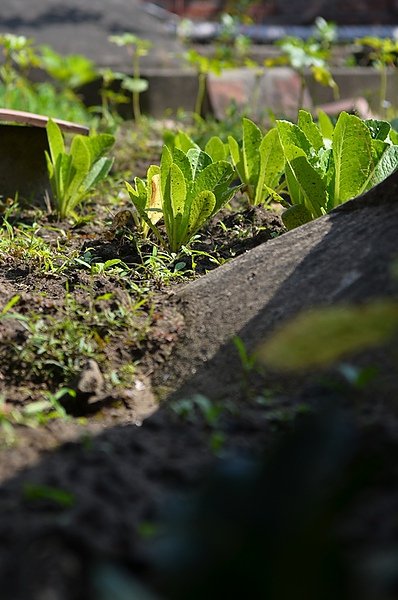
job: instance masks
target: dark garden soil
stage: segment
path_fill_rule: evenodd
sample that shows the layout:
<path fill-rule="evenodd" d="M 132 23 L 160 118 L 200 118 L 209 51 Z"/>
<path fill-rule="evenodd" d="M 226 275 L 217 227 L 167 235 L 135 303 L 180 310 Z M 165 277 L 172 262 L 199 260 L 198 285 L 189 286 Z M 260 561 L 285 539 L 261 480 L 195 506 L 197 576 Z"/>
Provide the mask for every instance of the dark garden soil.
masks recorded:
<path fill-rule="evenodd" d="M 1 254 L 0 281 L 2 308 L 14 297 L 19 299 L 0 322 L 0 381 L 2 441 L 0 470 L 1 486 L 0 537 L 3 549 L 0 558 L 1 598 L 83 598 L 101 598 L 95 591 L 98 577 L 94 572 L 103 560 L 137 565 L 139 579 L 145 572 L 144 531 L 152 522 L 169 493 L 192 486 L 206 465 L 213 462 L 221 448 L 247 452 L 262 447 L 268 432 L 283 430 L 301 409 L 281 402 L 265 416 L 261 403 L 251 403 L 243 413 L 237 407 L 242 398 L 241 389 L 226 407 L 176 404 L 159 408 L 159 389 L 154 393 L 151 382 L 153 374 L 166 371 L 171 353 L 184 328 L 184 318 L 173 300 L 180 282 L 194 278 L 284 231 L 278 215 L 260 208 L 224 212 L 216 217 L 184 256 L 168 262 L 167 273 L 174 273 L 177 262 L 186 261 L 179 269 L 188 275 L 166 281 L 157 275 L 157 263 L 152 272 L 141 267 L 154 250 L 150 244 L 138 247 L 128 217 L 120 228 L 116 210 L 109 217 L 99 205 L 97 217 L 78 227 L 61 225 L 42 215 L 42 229 L 36 233 L 53 249 L 62 247 L 61 263 L 66 255 L 79 258 L 58 273 L 46 272 L 42 254 L 30 256 L 16 244 L 10 254 Z M 63 386 L 74 389 L 76 396 L 65 395 L 55 407 L 66 413 L 65 418 L 51 418 L 51 411 L 37 404 Z M 124 262 L 125 276 L 96 273 L 85 267 L 117 259 Z M 92 327 L 93 359 L 80 355 L 79 335 L 87 339 L 87 326 Z M 11 223 L 17 229 L 23 220 L 31 226 L 29 212 L 21 211 Z M 117 325 L 102 317 L 124 306 Z M 144 301 L 138 310 L 133 307 L 143 292 Z M 142 421 L 155 412 L 149 421 Z"/>
<path fill-rule="evenodd" d="M 15 303 L 0 319 L 0 419 L 2 442 L 0 470 L 0 600 L 102 600 L 168 598 L 194 599 L 234 597 L 317 600 L 325 598 L 388 600 L 398 597 L 397 565 L 398 515 L 396 398 L 387 403 L 378 389 L 377 378 L 365 386 L 353 385 L 339 373 L 283 379 L 247 368 L 239 385 L 222 398 L 211 400 L 200 395 L 176 399 L 170 393 L 179 381 L 166 385 L 168 374 L 179 373 L 172 361 L 186 324 L 183 306 L 177 301 L 180 286 L 284 232 L 277 213 L 260 208 L 245 209 L 238 205 L 218 215 L 182 255 L 165 257 L 150 243 L 138 244 L 127 203 L 122 200 L 110 210 L 97 199 L 95 215 L 75 226 L 60 224 L 44 215 L 28 246 L 19 238 L 0 257 L 1 309 L 14 297 Z M 396 350 L 389 348 L 372 355 L 372 361 L 392 372 Z M 8 220 L 15 229 L 34 226 L 31 212 L 22 210 Z M 34 252 L 34 239 L 45 241 L 52 257 L 43 250 Z M 55 396 L 62 386 L 74 390 L 74 395 Z M 193 349 L 202 343 L 199 335 L 190 340 Z M 362 356 L 357 364 L 367 366 L 368 356 Z M 144 175 L 150 155 L 140 165 Z"/>
<path fill-rule="evenodd" d="M 179 342 L 185 337 L 184 361 L 188 361 L 187 316 L 179 299 L 180 287 L 282 233 L 281 223 L 275 212 L 237 207 L 218 216 L 182 256 L 165 257 L 150 244 L 138 247 L 129 212 L 126 197 L 115 198 L 110 183 L 92 203 L 80 224 L 58 223 L 43 213 L 15 209 L 8 219 L 15 237 L 7 247 L 6 229 L 0 237 L 0 312 L 14 299 L 0 320 L 0 600 L 208 600 L 228 598 L 283 600 L 395 600 L 398 596 L 398 456 L 397 345 L 357 358 L 355 364 L 369 380 L 360 382 L 336 371 L 289 379 L 257 372 L 241 357 L 239 386 L 225 386 L 224 397 L 210 400 L 204 396 L 173 397 L 186 364 L 177 366 Z M 3 24 L 8 30 L 30 36 L 63 52 L 85 53 L 99 64 L 127 67 L 127 53 L 106 41 L 108 35 L 130 29 L 147 34 L 147 20 L 137 3 L 76 0 L 65 6 L 54 0 L 2 0 Z M 148 165 L 159 156 L 161 142 L 131 137 L 129 123 L 117 140 L 115 170 L 120 181 L 133 175 L 144 177 Z M 156 64 L 168 64 L 177 44 L 167 42 L 159 24 L 151 37 L 156 41 Z M 196 357 L 203 341 L 197 333 L 189 341 Z M 74 390 L 74 395 L 56 396 L 63 387 Z M 0 224 L 9 207 L 0 201 Z M 373 222 L 363 228 L 372 238 Z M 356 258 L 347 253 L 347 265 Z M 397 183 L 390 194 L 398 196 Z M 372 377 L 373 366 L 380 372 Z"/>

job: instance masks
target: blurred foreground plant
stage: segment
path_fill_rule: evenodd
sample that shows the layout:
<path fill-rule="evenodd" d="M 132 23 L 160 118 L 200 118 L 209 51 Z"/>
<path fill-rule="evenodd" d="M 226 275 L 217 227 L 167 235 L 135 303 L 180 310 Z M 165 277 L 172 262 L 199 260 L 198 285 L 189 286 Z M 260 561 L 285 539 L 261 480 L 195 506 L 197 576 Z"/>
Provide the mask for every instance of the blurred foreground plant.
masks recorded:
<path fill-rule="evenodd" d="M 398 304 L 395 300 L 375 300 L 359 306 L 346 305 L 309 310 L 300 314 L 279 328 L 258 350 L 257 356 L 260 361 L 273 368 L 285 371 L 301 371 L 332 366 L 336 362 L 355 352 L 359 352 L 382 345 L 391 339 L 398 330 Z"/>

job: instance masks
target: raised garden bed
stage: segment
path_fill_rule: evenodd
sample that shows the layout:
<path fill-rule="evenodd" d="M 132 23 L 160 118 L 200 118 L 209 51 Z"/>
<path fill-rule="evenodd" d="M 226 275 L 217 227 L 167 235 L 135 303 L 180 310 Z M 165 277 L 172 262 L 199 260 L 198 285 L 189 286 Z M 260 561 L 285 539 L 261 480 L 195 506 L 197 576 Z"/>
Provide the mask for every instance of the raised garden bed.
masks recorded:
<path fill-rule="evenodd" d="M 328 371 L 329 382 L 318 377 L 277 377 L 254 370 L 249 351 L 250 339 L 242 329 L 241 343 L 219 351 L 214 362 L 210 354 L 220 331 L 234 329 L 228 296 L 246 288 L 249 295 L 242 303 L 240 316 L 251 310 L 250 285 L 265 291 L 290 273 L 293 265 L 310 260 L 306 247 L 317 247 L 333 221 L 314 222 L 309 229 L 285 234 L 278 214 L 257 207 L 242 209 L 240 196 L 201 231 L 200 238 L 181 254 L 169 255 L 150 243 L 139 247 L 132 223 L 115 216 L 132 207 L 127 195 L 121 196 L 119 181 L 127 160 L 135 175 L 145 175 L 147 166 L 160 158 L 159 125 L 144 126 L 145 144 L 127 123 L 119 133 L 113 175 L 94 196 L 77 222 L 58 221 L 38 208 L 3 200 L 0 277 L 3 317 L 0 321 L 1 420 L 3 441 L 0 534 L 4 544 L 0 565 L 3 598 L 7 600 L 55 594 L 59 599 L 103 598 L 105 593 L 148 594 L 163 598 L 212 597 L 216 584 L 233 596 L 233 588 L 262 594 L 272 584 L 285 593 L 286 579 L 276 581 L 271 566 L 265 582 L 256 559 L 248 570 L 239 567 L 251 551 L 278 569 L 282 565 L 296 581 L 295 532 L 300 532 L 300 584 L 305 598 L 314 584 L 312 562 L 316 551 L 319 578 L 316 583 L 317 598 L 331 591 L 339 578 L 339 590 L 348 588 L 360 593 L 373 578 L 358 571 L 360 564 L 351 557 L 359 552 L 369 561 L 376 560 L 395 539 L 394 529 L 377 534 L 368 523 L 392 522 L 396 508 L 395 411 L 386 382 L 393 370 L 389 351 L 359 358 L 358 367 L 384 364 L 385 374 L 362 388 L 344 378 L 343 372 Z M 387 270 L 394 246 L 394 212 L 371 208 L 394 194 L 394 181 L 369 197 L 366 221 L 340 213 L 340 241 L 332 236 L 324 252 L 342 266 L 346 250 L 341 239 L 365 249 L 370 240 L 381 256 L 370 255 L 357 287 L 349 274 L 361 270 L 365 256 L 341 273 L 349 297 L 364 300 L 375 287 L 389 296 L 394 291 Z M 304 296 L 322 289 L 309 281 L 307 293 L 298 270 L 295 284 Z M 212 271 L 216 287 L 206 301 L 204 271 Z M 376 569 L 378 590 L 390 589 L 390 578 Z M 274 552 L 279 543 L 287 544 L 295 558 Z M 377 286 L 361 287 L 374 278 L 373 260 L 379 264 Z M 330 290 L 338 290 L 337 281 L 323 279 L 321 260 L 318 274 Z M 218 266 L 260 244 L 257 250 L 225 266 Z M 273 272 L 273 257 L 286 256 L 279 271 Z M 210 468 L 216 470 L 202 489 L 199 484 Z M 289 304 L 286 299 L 267 314 L 275 315 Z M 232 532 L 238 542 L 233 555 L 228 548 Z M 232 363 L 236 383 L 227 384 Z M 188 547 L 198 556 L 185 562 Z M 170 399 L 169 390 L 180 387 L 180 394 Z M 294 430 L 277 452 L 276 444 Z M 260 284 L 263 259 L 267 278 Z M 337 567 L 330 557 L 332 550 L 338 558 Z M 169 535 L 160 536 L 167 521 Z M 233 277 L 235 288 L 224 284 Z M 313 514 L 327 521 L 319 525 Z M 308 536 L 316 525 L 316 539 Z M 202 575 L 195 578 L 199 563 Z"/>
<path fill-rule="evenodd" d="M 0 201 L 0 432 L 2 441 L 0 471 L 0 586 L 4 600 L 55 598 L 65 600 L 125 598 L 158 599 L 252 596 L 275 598 L 392 598 L 396 596 L 397 488 L 396 326 L 397 316 L 395 270 L 398 184 L 395 170 L 398 135 L 387 122 L 367 121 L 343 112 L 336 124 L 323 113 L 316 124 L 309 113 L 300 113 L 297 126 L 282 119 L 266 136 L 253 122 L 229 111 L 221 121 L 195 119 L 155 121 L 141 118 L 118 125 L 112 160 L 109 156 L 113 135 L 76 136 L 67 149 L 54 121 L 46 122 L 47 201 L 34 202 L 28 193 L 5 193 Z M 318 307 L 315 324 L 305 313 L 300 336 L 288 326 L 290 317 Z M 262 344 L 279 325 L 286 325 L 278 339 Z M 363 192 L 368 194 L 330 211 L 335 206 Z M 287 358 L 295 369 L 282 370 Z"/>

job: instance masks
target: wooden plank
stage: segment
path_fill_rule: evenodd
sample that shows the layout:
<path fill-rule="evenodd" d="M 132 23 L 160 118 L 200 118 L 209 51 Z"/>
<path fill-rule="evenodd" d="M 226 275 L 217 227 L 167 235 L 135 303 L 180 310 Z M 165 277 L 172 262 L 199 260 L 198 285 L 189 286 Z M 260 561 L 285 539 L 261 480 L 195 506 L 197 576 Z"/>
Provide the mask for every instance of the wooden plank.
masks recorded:
<path fill-rule="evenodd" d="M 0 121 L 14 123 L 19 123 L 27 125 L 45 128 L 48 122 L 49 117 L 28 112 L 8 109 L 0 109 Z M 62 131 L 72 133 L 87 135 L 89 134 L 89 128 L 83 125 L 55 118 L 52 120 L 58 124 Z"/>

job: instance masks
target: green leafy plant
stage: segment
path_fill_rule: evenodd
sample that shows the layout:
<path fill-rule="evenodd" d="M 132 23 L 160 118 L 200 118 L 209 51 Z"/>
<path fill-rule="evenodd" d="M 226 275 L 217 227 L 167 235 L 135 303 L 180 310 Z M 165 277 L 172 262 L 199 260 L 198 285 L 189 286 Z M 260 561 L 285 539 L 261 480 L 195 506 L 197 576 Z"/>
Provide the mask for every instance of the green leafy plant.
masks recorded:
<path fill-rule="evenodd" d="M 397 136 L 388 122 L 376 120 L 362 120 L 356 116 L 342 111 L 334 128 L 326 115 L 322 114 L 318 125 L 314 122 L 310 113 L 301 110 L 297 124 L 282 120 L 276 121 L 276 129 L 285 159 L 284 175 L 291 206 L 282 216 L 285 224 L 289 229 L 322 215 L 338 205 L 367 191 L 393 173 L 398 166 L 398 153 Z M 285 200 L 274 190 L 273 199 L 285 204 Z"/>
<path fill-rule="evenodd" d="M 91 60 L 84 56 L 79 54 L 61 55 L 48 46 L 44 45 L 40 47 L 40 66 L 59 84 L 62 89 L 68 89 L 73 90 L 96 79 L 98 73 L 94 64 Z"/>
<path fill-rule="evenodd" d="M 208 74 L 213 73 L 219 76 L 226 65 L 224 60 L 217 57 L 205 56 L 193 49 L 191 49 L 185 53 L 185 58 L 187 62 L 197 70 L 198 78 L 198 89 L 194 109 L 194 114 L 198 117 L 202 116 L 203 106 L 206 94 L 206 83 Z"/>
<path fill-rule="evenodd" d="M 385 116 L 389 103 L 387 100 L 387 79 L 388 69 L 392 68 L 396 68 L 398 52 L 398 41 L 388 38 L 381 38 L 369 36 L 357 39 L 355 43 L 363 47 L 369 51 L 369 58 L 372 65 L 380 71 L 379 106 L 380 115 Z"/>
<path fill-rule="evenodd" d="M 169 132 L 164 136 L 165 143 L 172 151 L 175 147 L 186 153 L 191 149 L 201 150 L 201 148 L 210 156 L 213 162 L 221 160 L 229 160 L 229 151 L 228 144 L 223 142 L 219 136 L 215 135 L 211 136 L 204 145 L 204 149 L 197 143 L 184 131 L 179 130 L 175 135 Z"/>
<path fill-rule="evenodd" d="M 104 68 L 99 70 L 99 73 L 102 79 L 102 84 L 100 89 L 101 105 L 98 109 L 101 114 L 101 120 L 113 129 L 121 118 L 118 114 L 117 109 L 120 104 L 128 104 L 129 100 L 123 89 L 114 89 L 117 83 L 121 84 L 128 76 L 123 73 L 115 71 L 110 68 Z"/>
<path fill-rule="evenodd" d="M 164 145 L 160 165 L 149 167 L 146 182 L 138 178 L 135 179 L 135 188 L 126 182 L 128 192 L 141 219 L 154 233 L 161 244 L 172 252 L 177 252 L 182 246 L 187 244 L 208 219 L 218 211 L 231 197 L 236 189 L 230 185 L 234 174 L 232 166 L 225 160 L 213 161 L 210 155 L 196 147 L 190 147 L 185 151 L 177 147 L 172 150 Z M 159 216 L 159 209 L 163 218 L 167 237 L 167 243 L 153 221 Z"/>
<path fill-rule="evenodd" d="M 214 42 L 214 49 L 215 47 L 214 57 L 225 62 L 225 66 L 231 68 L 241 66 L 253 67 L 258 65 L 249 56 L 252 43 L 250 37 L 243 35 L 239 30 L 239 26 L 241 22 L 241 16 L 237 14 L 234 15 L 229 12 L 225 12 L 220 15 L 219 24 L 219 30 Z"/>
<path fill-rule="evenodd" d="M 264 137 L 256 124 L 247 118 L 242 118 L 242 140 L 241 144 L 232 136 L 228 136 L 228 141 L 231 158 L 237 174 L 244 185 L 243 189 L 248 199 L 250 205 L 257 205 L 263 202 L 269 197 L 273 189 L 278 189 L 278 185 L 285 166 L 285 161 L 283 152 L 276 129 L 271 129 Z"/>
<path fill-rule="evenodd" d="M 79 85 L 92 79 L 95 73 L 93 64 L 83 56 L 62 57 L 47 47 L 36 48 L 32 39 L 8 33 L 0 35 L 0 47 L 5 58 L 0 68 L 0 105 L 9 108 L 33 112 L 80 122 L 89 123 L 94 119 L 74 90 Z M 51 77 L 51 81 L 35 82 L 30 79 L 30 71 L 36 68 L 41 68 Z"/>
<path fill-rule="evenodd" d="M 336 98 L 338 97 L 338 87 L 333 77 L 330 69 L 331 49 L 332 43 L 336 36 L 336 27 L 331 23 L 327 23 L 323 18 L 319 17 L 315 23 L 315 34 L 306 40 L 292 36 L 287 36 L 275 43 L 281 49 L 281 55 L 275 58 L 267 59 L 264 64 L 268 67 L 283 65 L 288 65 L 298 74 L 301 83 L 298 101 L 298 109 L 302 108 L 304 104 L 304 96 L 307 85 L 306 80 L 306 72 L 309 70 L 315 80 L 322 85 L 331 87 Z"/>
<path fill-rule="evenodd" d="M 61 219 L 73 214 L 76 207 L 81 203 L 93 186 L 106 177 L 114 160 L 103 155 L 114 145 L 114 136 L 107 134 L 100 134 L 87 137 L 80 135 L 74 136 L 68 154 L 66 150 L 62 132 L 56 123 L 50 119 L 47 125 L 47 131 L 49 150 L 46 154 L 47 167 L 52 193 L 54 206 L 58 216 Z"/>
<path fill-rule="evenodd" d="M 24 36 L 20 36 L 9 33 L 0 34 L 0 45 L 4 58 L 3 63 L 0 67 L 0 79 L 2 86 L 2 101 L 6 107 L 12 106 L 12 99 L 16 93 L 25 98 L 32 94 L 33 86 L 29 81 L 27 74 L 30 68 L 39 66 L 40 59 L 33 46 L 33 40 Z"/>
<path fill-rule="evenodd" d="M 220 32 L 214 43 L 214 51 L 212 55 L 203 54 L 192 48 L 185 53 L 185 60 L 198 71 L 198 90 L 195 103 L 194 114 L 196 117 L 200 117 L 203 111 L 203 106 L 206 94 L 206 83 L 209 73 L 220 75 L 225 69 L 243 66 L 251 68 L 258 67 L 257 63 L 249 57 L 251 41 L 247 36 L 242 35 L 237 32 L 238 20 L 229 14 L 221 15 Z"/>
<path fill-rule="evenodd" d="M 111 42 L 121 47 L 126 47 L 129 54 L 132 58 L 133 77 L 125 76 L 120 84 L 122 88 L 132 93 L 133 111 L 133 116 L 136 121 L 141 120 L 140 94 L 148 89 L 148 81 L 140 76 L 140 58 L 147 55 L 152 43 L 148 40 L 143 39 L 131 33 L 123 33 L 125 34 L 110 36 L 109 39 Z"/>

